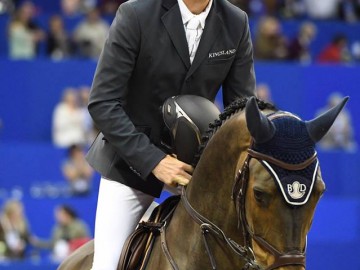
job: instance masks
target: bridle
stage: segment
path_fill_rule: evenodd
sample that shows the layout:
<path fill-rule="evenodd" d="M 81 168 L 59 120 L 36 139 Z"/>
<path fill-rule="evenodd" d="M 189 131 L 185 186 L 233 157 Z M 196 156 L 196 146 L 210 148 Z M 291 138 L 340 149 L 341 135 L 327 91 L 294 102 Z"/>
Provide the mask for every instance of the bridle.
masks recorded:
<path fill-rule="evenodd" d="M 252 149 L 253 143 L 251 141 L 247 156 L 242 167 L 237 173 L 233 187 L 232 196 L 238 215 L 238 222 L 242 225 L 243 236 L 245 240 L 245 247 L 252 247 L 252 240 L 256 242 L 263 250 L 273 255 L 274 259 L 274 262 L 264 270 L 271 270 L 286 266 L 297 266 L 295 265 L 306 267 L 306 253 L 307 243 L 302 252 L 295 250 L 284 253 L 281 252 L 263 238 L 255 234 L 249 227 L 246 217 L 246 195 L 249 179 L 249 163 L 252 158 L 257 159 L 261 163 L 265 161 L 286 170 L 293 171 L 303 170 L 313 163 L 317 158 L 317 154 L 316 152 L 310 157 L 301 163 L 297 164 L 289 164 L 273 157 L 256 151 Z M 283 112 L 270 115 L 269 119 L 273 119 L 285 116 L 297 117 L 287 112 Z"/>
<path fill-rule="evenodd" d="M 241 224 L 245 242 L 245 247 L 252 247 L 252 239 L 264 250 L 273 255 L 275 259 L 273 264 L 267 267 L 265 270 L 271 270 L 286 266 L 297 265 L 303 266 L 305 269 L 306 263 L 306 244 L 302 253 L 296 250 L 284 253 L 280 252 L 271 244 L 261 237 L 253 233 L 248 224 L 246 217 L 246 209 L 245 205 L 246 199 L 246 192 L 249 180 L 249 164 L 251 159 L 254 158 L 258 160 L 265 160 L 282 168 L 288 170 L 300 170 L 305 168 L 317 159 L 316 153 L 308 159 L 299 164 L 288 164 L 267 155 L 258 152 L 250 148 L 248 150 L 248 154 L 242 167 L 237 174 L 233 188 L 232 195 L 238 214 L 239 224 Z"/>
<path fill-rule="evenodd" d="M 238 255 L 245 261 L 245 265 L 242 269 L 261 269 L 256 261 L 252 246 L 252 240 L 256 242 L 262 249 L 274 256 L 274 262 L 264 270 L 272 270 L 286 266 L 294 266 L 299 265 L 305 268 L 306 264 L 306 243 L 303 252 L 296 250 L 283 253 L 279 251 L 272 245 L 263 238 L 253 233 L 248 224 L 246 217 L 245 205 L 246 199 L 246 192 L 249 180 L 249 163 L 252 158 L 259 160 L 265 160 L 284 169 L 291 170 L 300 170 L 305 168 L 317 159 L 317 154 L 315 154 L 300 164 L 289 164 L 249 148 L 247 157 L 246 157 L 242 167 L 238 172 L 235 178 L 232 191 L 232 196 L 238 215 L 239 223 L 242 227 L 244 241 L 244 245 L 240 245 L 233 240 L 227 237 L 223 231 L 216 225 L 204 217 L 193 208 L 187 198 L 186 193 L 186 189 L 182 187 L 181 200 L 184 207 L 193 220 L 200 225 L 206 250 L 210 260 L 213 270 L 217 269 L 216 262 L 209 246 L 207 238 L 208 234 L 215 235 L 224 242 Z"/>

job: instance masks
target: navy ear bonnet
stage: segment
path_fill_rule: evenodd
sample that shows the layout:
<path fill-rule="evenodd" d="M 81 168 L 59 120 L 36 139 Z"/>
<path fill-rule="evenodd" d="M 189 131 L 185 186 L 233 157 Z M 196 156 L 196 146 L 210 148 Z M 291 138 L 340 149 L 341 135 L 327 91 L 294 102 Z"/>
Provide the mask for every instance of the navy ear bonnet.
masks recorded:
<path fill-rule="evenodd" d="M 288 164 L 300 164 L 308 160 L 316 154 L 314 141 L 310 138 L 305 122 L 296 116 L 286 112 L 278 112 L 268 116 L 268 117 L 274 125 L 276 129 L 274 136 L 269 141 L 262 143 L 258 143 L 254 142 L 252 148 L 255 151 L 266 155 Z M 278 166 L 268 161 L 260 159 L 260 161 L 273 177 L 286 202 L 291 205 L 302 205 L 306 203 L 309 198 L 316 180 L 318 168 L 318 160 L 316 159 L 309 165 L 305 168 L 298 170 L 288 170 Z M 282 116 L 276 117 L 278 115 Z"/>

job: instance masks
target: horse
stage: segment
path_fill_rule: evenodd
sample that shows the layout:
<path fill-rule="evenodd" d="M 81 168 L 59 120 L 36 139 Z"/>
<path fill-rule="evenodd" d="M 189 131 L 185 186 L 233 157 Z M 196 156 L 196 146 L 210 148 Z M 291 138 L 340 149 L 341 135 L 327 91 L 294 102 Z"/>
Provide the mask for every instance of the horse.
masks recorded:
<path fill-rule="evenodd" d="M 224 269 L 304 270 L 306 266 L 306 255 L 307 235 L 311 226 L 316 207 L 325 190 L 325 184 L 322 178 L 318 159 L 316 153 L 315 145 L 327 132 L 346 103 L 348 98 L 330 110 L 310 121 L 304 121 L 292 113 L 277 110 L 273 105 L 253 98 L 238 99 L 228 107 L 211 126 L 207 134 L 204 138 L 195 162 L 196 167 L 193 173 L 191 182 L 186 188 L 182 188 L 181 199 L 174 212 L 170 222 L 163 224 L 160 230 L 161 237 L 157 237 L 146 265 L 141 266 L 141 270 L 185 270 Z M 91 270 L 94 243 L 90 242 L 77 250 L 60 265 L 59 270 Z"/>

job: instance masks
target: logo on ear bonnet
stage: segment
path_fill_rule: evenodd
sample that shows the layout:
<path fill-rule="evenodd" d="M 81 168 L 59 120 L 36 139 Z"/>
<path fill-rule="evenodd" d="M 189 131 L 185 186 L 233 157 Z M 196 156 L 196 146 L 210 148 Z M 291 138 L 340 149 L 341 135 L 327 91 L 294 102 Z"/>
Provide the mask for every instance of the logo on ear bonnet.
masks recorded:
<path fill-rule="evenodd" d="M 286 202 L 292 205 L 304 205 L 308 200 L 310 196 L 316 180 L 318 169 L 319 164 L 317 160 L 315 161 L 306 168 L 302 170 L 293 171 L 289 171 L 281 168 L 275 165 L 270 165 L 266 160 L 261 160 L 261 162 L 268 170 L 275 180 L 275 182 L 279 188 Z"/>
<path fill-rule="evenodd" d="M 291 184 L 288 184 L 287 187 L 288 194 L 289 194 L 291 198 L 295 199 L 299 199 L 303 197 L 305 195 L 306 191 L 307 188 L 305 184 L 301 184 L 297 181 L 295 181 Z"/>

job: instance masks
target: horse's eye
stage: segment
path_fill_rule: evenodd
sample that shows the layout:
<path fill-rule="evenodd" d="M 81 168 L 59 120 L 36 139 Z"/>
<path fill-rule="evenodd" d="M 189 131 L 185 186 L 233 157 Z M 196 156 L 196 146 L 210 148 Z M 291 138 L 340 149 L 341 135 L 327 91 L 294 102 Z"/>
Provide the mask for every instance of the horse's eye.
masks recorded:
<path fill-rule="evenodd" d="M 253 189 L 254 196 L 256 201 L 260 207 L 268 207 L 271 201 L 271 195 L 268 193 L 260 189 L 256 188 Z"/>
<path fill-rule="evenodd" d="M 264 197 L 264 192 L 261 191 L 257 189 L 254 189 L 254 196 L 257 201 L 261 203 L 262 201 L 263 203 Z"/>

